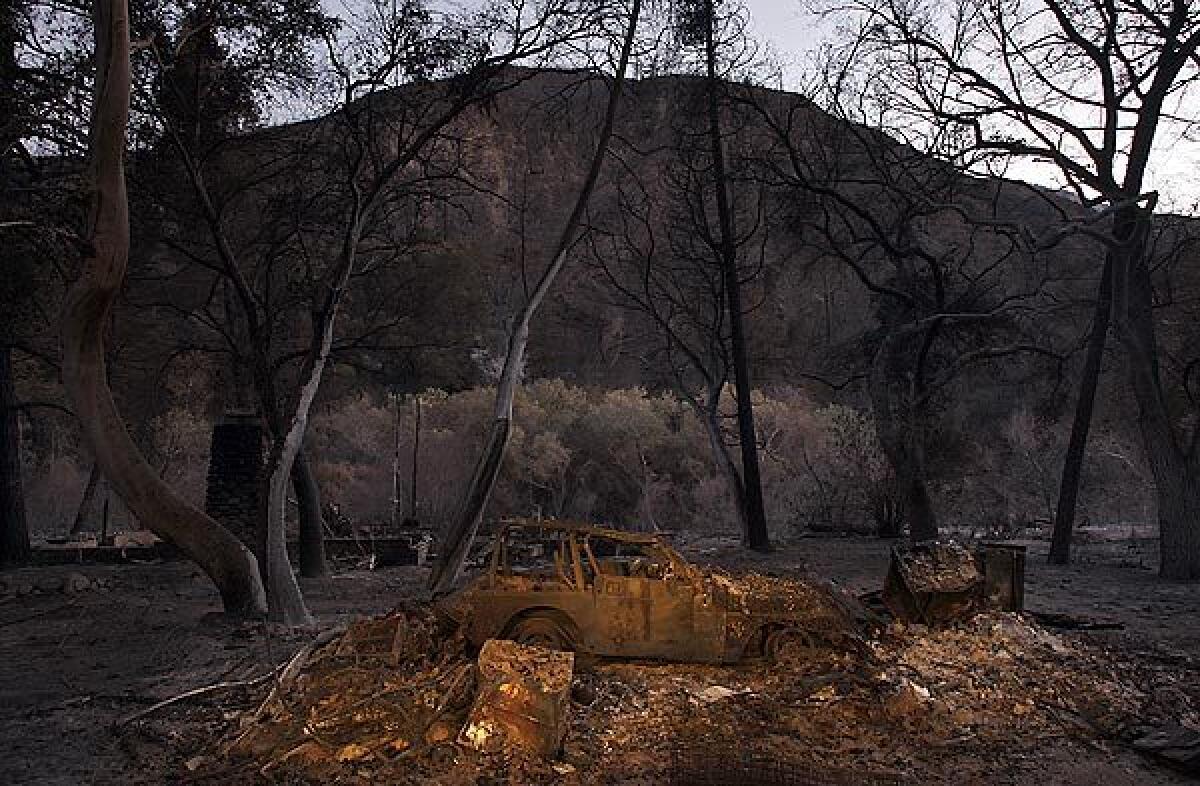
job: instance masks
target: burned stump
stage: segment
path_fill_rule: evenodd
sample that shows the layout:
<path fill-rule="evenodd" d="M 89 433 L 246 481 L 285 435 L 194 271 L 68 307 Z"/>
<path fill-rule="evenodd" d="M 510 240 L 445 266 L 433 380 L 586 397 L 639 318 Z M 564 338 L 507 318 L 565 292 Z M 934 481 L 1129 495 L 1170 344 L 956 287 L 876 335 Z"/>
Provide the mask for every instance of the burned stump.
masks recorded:
<path fill-rule="evenodd" d="M 573 653 L 555 651 L 494 638 L 484 643 L 478 659 L 478 693 L 459 738 L 460 743 L 488 753 L 518 749 L 535 755 L 552 756 L 560 749 L 568 724 L 569 699 L 574 661 Z"/>

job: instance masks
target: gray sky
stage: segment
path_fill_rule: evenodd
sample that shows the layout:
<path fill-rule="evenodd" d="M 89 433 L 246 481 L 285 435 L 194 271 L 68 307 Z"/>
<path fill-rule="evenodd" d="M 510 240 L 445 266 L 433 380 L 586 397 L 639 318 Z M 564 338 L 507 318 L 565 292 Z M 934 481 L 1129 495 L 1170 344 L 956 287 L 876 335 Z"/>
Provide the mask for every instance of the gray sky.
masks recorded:
<path fill-rule="evenodd" d="M 805 11 L 803 0 L 744 0 L 751 12 L 753 32 L 760 40 L 768 42 L 785 66 L 785 88 L 801 74 L 808 54 L 827 36 L 834 35 L 830 23 L 823 25 L 812 14 Z M 1178 130 L 1165 125 L 1159 131 L 1157 149 L 1146 188 L 1160 192 L 1159 210 L 1198 215 L 1197 204 L 1200 200 L 1200 143 L 1180 139 Z M 1011 165 L 1005 176 L 1057 187 L 1062 185 L 1057 168 L 1051 165 L 1019 160 Z"/>

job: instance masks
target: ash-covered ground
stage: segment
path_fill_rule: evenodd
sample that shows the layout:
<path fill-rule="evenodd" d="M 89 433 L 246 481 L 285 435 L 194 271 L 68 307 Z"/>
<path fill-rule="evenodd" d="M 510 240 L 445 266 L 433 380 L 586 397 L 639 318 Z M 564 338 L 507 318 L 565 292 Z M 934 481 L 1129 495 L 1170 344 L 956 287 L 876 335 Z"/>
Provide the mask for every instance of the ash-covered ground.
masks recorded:
<path fill-rule="evenodd" d="M 1200 723 L 1200 586 L 1158 581 L 1136 544 L 1099 539 L 1083 548 L 1083 562 L 1065 569 L 1045 566 L 1043 545 L 1032 542 L 1027 571 L 1027 607 L 1100 629 L 1068 630 L 1041 625 L 1030 616 L 988 614 L 943 631 L 892 625 L 863 654 L 830 652 L 801 662 L 724 667 L 638 662 L 602 663 L 576 672 L 563 754 L 554 761 L 473 752 L 452 743 L 468 703 L 450 690 L 474 656 L 450 636 L 414 631 L 412 656 L 390 663 L 326 659 L 307 684 L 314 692 L 288 691 L 284 704 L 268 700 L 277 682 L 262 677 L 286 663 L 314 636 L 270 634 L 257 623 L 232 624 L 219 617 L 216 593 L 188 563 L 30 568 L 0 575 L 6 588 L 0 612 L 0 782 L 18 784 L 233 782 L 449 783 L 706 783 L 714 770 L 735 778 L 756 768 L 774 783 L 853 783 L 1168 784 L 1187 780 L 1129 747 L 1134 738 L 1165 723 Z M 748 554 L 726 539 L 693 540 L 680 545 L 689 558 L 730 569 L 793 576 L 806 569 L 861 593 L 882 586 L 890 544 L 867 538 L 804 538 L 764 556 Z M 311 605 L 327 630 L 387 612 L 419 596 L 427 571 L 421 567 L 348 571 L 304 586 Z M 232 684 L 121 724 L 162 699 L 221 682 Z M 259 747 L 232 744 L 255 725 L 271 724 L 277 734 Z M 389 715 L 409 725 L 381 746 Z"/>

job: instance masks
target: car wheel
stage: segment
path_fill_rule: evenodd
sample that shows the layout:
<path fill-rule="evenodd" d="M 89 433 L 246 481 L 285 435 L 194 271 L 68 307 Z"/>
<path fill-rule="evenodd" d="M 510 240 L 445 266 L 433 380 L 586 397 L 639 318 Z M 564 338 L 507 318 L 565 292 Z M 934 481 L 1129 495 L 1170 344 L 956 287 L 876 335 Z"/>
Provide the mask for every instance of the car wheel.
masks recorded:
<path fill-rule="evenodd" d="M 768 632 L 764 644 L 764 653 L 769 660 L 777 662 L 803 660 L 812 656 L 820 650 L 819 642 L 808 632 L 799 628 L 778 628 Z"/>
<path fill-rule="evenodd" d="M 508 638 L 522 644 L 542 647 L 548 649 L 564 651 L 570 651 L 574 649 L 569 633 L 559 621 L 545 615 L 534 615 L 519 620 L 512 629 Z"/>

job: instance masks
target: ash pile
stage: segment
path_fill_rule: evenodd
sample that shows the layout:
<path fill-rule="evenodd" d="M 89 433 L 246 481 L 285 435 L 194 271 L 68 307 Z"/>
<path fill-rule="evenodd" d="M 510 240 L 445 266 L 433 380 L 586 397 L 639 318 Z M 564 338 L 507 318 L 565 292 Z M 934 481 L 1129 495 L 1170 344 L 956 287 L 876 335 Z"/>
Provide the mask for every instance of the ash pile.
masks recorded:
<path fill-rule="evenodd" d="M 344 632 L 300 651 L 257 707 L 245 713 L 209 758 L 214 767 L 193 777 L 208 782 L 507 784 L 835 784 L 984 782 L 1037 767 L 1039 749 L 1049 740 L 1092 756 L 1137 734 L 1138 725 L 1158 713 L 1200 723 L 1196 707 L 1157 676 L 1137 672 L 1102 646 L 1054 634 L 1020 615 L 991 611 L 941 627 L 893 622 L 858 651 L 808 650 L 800 657 L 727 666 L 619 661 L 584 666 L 570 654 L 491 639 L 474 655 L 456 630 L 426 609 L 409 609 L 354 624 Z"/>

